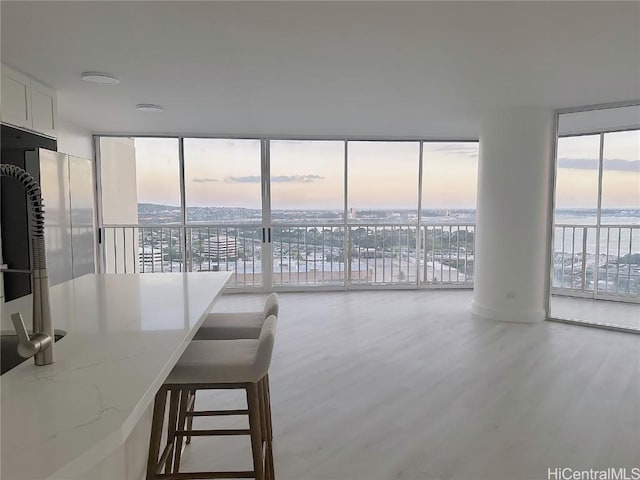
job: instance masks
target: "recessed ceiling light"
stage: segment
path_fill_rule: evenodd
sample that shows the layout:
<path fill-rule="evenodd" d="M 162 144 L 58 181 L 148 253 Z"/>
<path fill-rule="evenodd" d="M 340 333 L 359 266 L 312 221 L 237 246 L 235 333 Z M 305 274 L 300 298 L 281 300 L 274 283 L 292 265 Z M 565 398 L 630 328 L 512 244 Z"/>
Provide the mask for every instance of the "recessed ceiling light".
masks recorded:
<path fill-rule="evenodd" d="M 106 73 L 96 72 L 82 72 L 81 78 L 85 81 L 105 85 L 114 85 L 120 83 L 120 80 L 114 76 Z"/>
<path fill-rule="evenodd" d="M 151 112 L 158 113 L 163 111 L 164 107 L 160 105 L 154 104 L 137 104 L 135 108 L 139 111 L 144 112 Z"/>

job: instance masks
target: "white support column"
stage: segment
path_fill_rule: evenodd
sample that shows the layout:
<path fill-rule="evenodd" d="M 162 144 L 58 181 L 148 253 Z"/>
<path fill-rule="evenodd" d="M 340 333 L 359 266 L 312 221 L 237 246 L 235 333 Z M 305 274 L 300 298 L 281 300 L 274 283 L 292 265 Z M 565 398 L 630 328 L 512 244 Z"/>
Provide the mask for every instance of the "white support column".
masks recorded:
<path fill-rule="evenodd" d="M 547 255 L 548 211 L 552 143 L 553 139 L 553 110 L 531 107 L 522 107 L 497 110 L 486 116 L 481 123 L 475 253 L 473 313 L 482 317 L 503 321 L 524 322 L 537 322 L 545 319 L 545 292 Z"/>

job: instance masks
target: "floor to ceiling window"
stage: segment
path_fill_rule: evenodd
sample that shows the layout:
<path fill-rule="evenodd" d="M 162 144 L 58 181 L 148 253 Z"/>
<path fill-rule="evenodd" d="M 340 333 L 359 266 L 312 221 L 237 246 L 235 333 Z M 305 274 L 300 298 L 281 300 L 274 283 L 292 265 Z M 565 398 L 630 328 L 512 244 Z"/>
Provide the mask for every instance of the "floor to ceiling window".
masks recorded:
<path fill-rule="evenodd" d="M 423 146 L 421 221 L 425 255 L 420 274 L 421 281 L 434 285 L 470 285 L 473 281 L 475 227 L 475 209 L 477 189 L 478 149 L 478 142 L 425 142 Z"/>
<path fill-rule="evenodd" d="M 640 130 L 623 128 L 618 131 L 607 131 L 594 128 L 589 133 L 561 135 L 557 142 L 553 256 L 552 294 L 550 317 L 640 330 L 640 204 Z M 561 114 L 559 123 L 562 131 L 563 119 Z"/>
<path fill-rule="evenodd" d="M 345 279 L 344 178 L 344 141 L 335 141 L 270 140 L 269 145 L 269 178 L 272 262 L 272 281 L 274 286 L 343 286 Z"/>
<path fill-rule="evenodd" d="M 252 139 L 225 139 L 185 138 L 183 142 L 184 160 L 184 186 L 187 250 L 187 269 L 191 271 L 234 271 L 233 283 L 238 286 L 258 287 L 262 285 L 262 216 L 261 141 Z"/>
<path fill-rule="evenodd" d="M 557 291 L 578 292 L 593 292 L 594 286 L 593 271 L 587 271 L 587 261 L 573 261 L 576 254 L 584 255 L 585 259 L 590 258 L 593 262 L 596 252 L 596 227 L 597 223 L 600 135 L 580 135 L 558 138 L 557 150 L 556 196 L 554 218 L 555 224 L 554 247 L 554 269 L 553 286 Z"/>
<path fill-rule="evenodd" d="M 177 138 L 151 138 L 101 137 L 97 143 L 100 157 L 99 181 L 100 223 L 105 227 L 100 229 L 101 255 L 101 270 L 108 273 L 124 273 L 160 271 L 182 271 L 185 250 L 183 230 L 179 226 L 182 222 L 181 208 L 179 147 Z"/>
<path fill-rule="evenodd" d="M 347 220 L 351 261 L 349 265 L 349 281 L 354 284 L 377 285 L 416 285 L 417 265 L 419 172 L 420 164 L 420 142 L 387 142 L 349 141 L 347 145 Z"/>
<path fill-rule="evenodd" d="M 100 152 L 102 268 L 105 272 L 210 271 L 233 270 L 233 286 L 244 288 L 358 288 L 374 286 L 409 288 L 432 285 L 472 286 L 478 142 L 367 141 L 359 140 L 300 140 L 282 139 L 97 137 Z"/>

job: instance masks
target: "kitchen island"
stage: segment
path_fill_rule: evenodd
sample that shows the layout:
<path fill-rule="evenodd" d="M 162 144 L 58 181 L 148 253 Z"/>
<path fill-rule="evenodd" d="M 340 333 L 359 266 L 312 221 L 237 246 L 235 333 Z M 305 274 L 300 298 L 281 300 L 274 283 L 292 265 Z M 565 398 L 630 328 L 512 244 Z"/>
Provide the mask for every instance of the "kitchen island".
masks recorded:
<path fill-rule="evenodd" d="M 127 459 L 123 457 L 144 455 L 144 443 L 149 431 L 139 426 L 152 405 L 155 394 L 185 349 L 231 276 L 231 272 L 202 273 L 116 274 L 91 274 L 56 286 L 50 289 L 54 327 L 66 331 L 67 335 L 55 344 L 55 364 L 36 367 L 31 358 L 0 377 L 1 462 L 0 475 L 1 479 L 98 478 L 103 470 L 105 478 L 111 475 L 139 477 L 140 472 L 129 473 L 126 462 L 142 465 L 146 458 Z M 3 305 L 2 324 L 5 331 L 9 315 L 17 311 L 22 312 L 29 329 L 31 305 L 29 296 Z M 124 447 L 136 429 L 137 444 L 125 451 Z M 117 462 L 124 464 L 118 471 Z"/>

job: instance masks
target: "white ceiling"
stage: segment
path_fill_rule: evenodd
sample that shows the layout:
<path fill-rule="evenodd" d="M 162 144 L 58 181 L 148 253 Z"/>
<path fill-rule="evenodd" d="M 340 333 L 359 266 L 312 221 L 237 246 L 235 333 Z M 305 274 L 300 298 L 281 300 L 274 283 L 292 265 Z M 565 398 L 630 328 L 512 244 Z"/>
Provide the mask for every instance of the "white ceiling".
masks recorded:
<path fill-rule="evenodd" d="M 494 107 L 539 105 L 563 107 L 640 98 L 640 2 L 408 2 L 228 2 L 1 2 L 1 61 L 58 89 L 60 116 L 95 132 L 331 135 L 414 137 L 460 137 L 477 135 L 479 115 Z M 109 87 L 88 84 L 79 79 L 86 70 L 108 71 L 122 79 L 120 85 Z M 167 109 L 161 114 L 144 114 L 134 111 L 135 103 L 160 103 Z"/>

